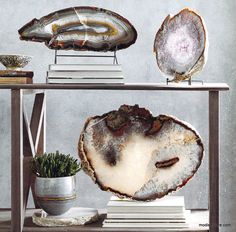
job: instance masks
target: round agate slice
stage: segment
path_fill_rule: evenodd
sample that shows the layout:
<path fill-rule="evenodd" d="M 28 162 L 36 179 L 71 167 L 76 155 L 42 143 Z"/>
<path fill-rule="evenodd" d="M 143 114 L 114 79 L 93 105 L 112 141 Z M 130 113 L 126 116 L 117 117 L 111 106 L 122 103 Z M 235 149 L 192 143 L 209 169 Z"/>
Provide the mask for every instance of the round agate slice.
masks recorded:
<path fill-rule="evenodd" d="M 191 78 L 193 74 L 197 73 L 201 71 L 206 61 L 208 46 L 206 29 L 204 25 L 203 19 L 197 14 L 193 11 L 188 9 L 184 9 L 176 15 L 172 17 L 169 14 L 164 21 L 161 27 L 158 31 L 155 38 L 154 45 L 154 51 L 156 54 L 157 63 L 159 68 L 165 75 L 172 76 L 174 81 L 178 82 L 179 81 Z"/>
<path fill-rule="evenodd" d="M 81 134 L 79 142 L 79 154 L 85 171 L 102 190 L 110 191 L 121 197 L 126 197 L 138 200 L 150 200 L 160 198 L 173 191 L 185 185 L 193 176 L 199 167 L 202 159 L 204 150 L 202 142 L 197 132 L 188 124 L 174 117 L 166 115 L 161 115 L 154 117 L 148 110 L 141 108 L 137 105 L 133 106 L 123 105 L 116 111 L 112 111 L 101 116 L 92 117 L 88 119 Z"/>

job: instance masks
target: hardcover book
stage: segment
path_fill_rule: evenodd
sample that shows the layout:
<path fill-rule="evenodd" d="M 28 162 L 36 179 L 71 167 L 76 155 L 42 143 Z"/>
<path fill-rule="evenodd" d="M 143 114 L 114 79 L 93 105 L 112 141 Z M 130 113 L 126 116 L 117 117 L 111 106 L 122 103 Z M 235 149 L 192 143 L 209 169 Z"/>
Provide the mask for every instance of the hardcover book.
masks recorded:
<path fill-rule="evenodd" d="M 122 78 L 123 76 L 121 71 L 48 71 L 46 75 L 50 78 Z"/>
<path fill-rule="evenodd" d="M 178 228 L 185 228 L 189 226 L 186 219 L 190 212 L 190 211 L 185 210 L 184 196 L 167 196 L 163 198 L 152 201 L 147 202 L 130 200 L 131 199 L 120 199 L 113 196 L 110 200 L 107 205 L 107 218 L 103 222 L 103 227 L 115 227 L 119 228 L 126 227 L 130 227 L 163 228 L 169 229 Z"/>
<path fill-rule="evenodd" d="M 32 78 L 34 75 L 33 71 L 25 71 L 9 70 L 0 70 L 0 77 L 25 77 Z"/>
<path fill-rule="evenodd" d="M 29 77 L 0 77 L 0 84 L 31 84 L 33 83 L 33 79 Z"/>
<path fill-rule="evenodd" d="M 97 84 L 101 84 L 108 83 L 106 84 L 113 83 L 124 83 L 124 79 L 122 78 L 47 78 L 47 83 L 51 84 L 55 83 L 55 84 L 59 83 L 64 84 Z"/>
<path fill-rule="evenodd" d="M 147 202 L 128 200 L 130 199 L 123 199 L 123 200 L 116 197 L 112 197 L 107 206 L 107 210 L 112 213 L 115 212 L 124 212 L 128 213 L 137 212 L 160 213 L 166 213 L 164 212 L 171 213 L 182 213 L 184 210 L 185 205 L 184 204 L 184 197 L 182 196 L 166 196 L 166 197 L 152 201 Z"/>
<path fill-rule="evenodd" d="M 122 71 L 121 66 L 122 65 L 114 64 L 50 64 L 49 66 L 49 70 L 60 71 Z"/>

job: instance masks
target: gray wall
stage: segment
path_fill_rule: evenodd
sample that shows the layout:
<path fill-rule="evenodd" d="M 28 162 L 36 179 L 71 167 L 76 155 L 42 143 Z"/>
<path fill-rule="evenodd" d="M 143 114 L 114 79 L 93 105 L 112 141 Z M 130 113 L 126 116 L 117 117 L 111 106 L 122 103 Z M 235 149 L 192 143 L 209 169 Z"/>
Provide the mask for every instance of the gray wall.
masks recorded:
<path fill-rule="evenodd" d="M 202 79 L 207 82 L 227 82 L 232 90 L 221 94 L 221 162 L 220 171 L 221 223 L 231 223 L 231 227 L 224 228 L 220 231 L 236 231 L 236 222 L 234 221 L 236 212 L 236 178 L 234 174 L 236 166 L 236 144 L 234 140 L 236 135 L 236 92 L 234 88 L 236 80 L 236 61 L 235 18 L 236 4 L 235 0 L 215 0 L 209 1 L 201 0 L 183 1 L 164 0 L 166 1 L 150 0 L 111 0 L 51 1 L 43 0 L 39 1 L 33 0 L 18 1 L 14 0 L 5 1 L 0 0 L 0 53 L 21 53 L 35 56 L 28 68 L 35 71 L 35 82 L 45 82 L 45 74 L 49 64 L 53 62 L 53 52 L 40 43 L 23 42 L 19 40 L 17 30 L 23 25 L 34 17 L 38 18 L 53 11 L 67 7 L 79 5 L 87 5 L 103 7 L 117 12 L 130 20 L 136 28 L 139 35 L 136 44 L 126 50 L 118 52 L 118 59 L 123 65 L 124 72 L 127 82 L 161 82 L 166 81 L 158 70 L 152 48 L 155 34 L 166 15 L 170 13 L 176 13 L 186 6 L 198 11 L 204 18 L 208 29 L 210 45 L 208 62 L 204 70 L 197 78 Z M 47 91 L 47 151 L 53 151 L 57 150 L 77 156 L 77 143 L 81 129 L 86 118 L 90 116 L 100 114 L 119 107 L 122 103 L 131 104 L 137 103 L 150 109 L 154 115 L 165 113 L 174 115 L 192 124 L 200 132 L 206 147 L 206 154 L 199 170 L 195 176 L 178 194 L 184 194 L 186 198 L 186 204 L 188 208 L 206 208 L 208 195 L 208 181 L 207 177 L 208 167 L 207 149 L 208 139 L 207 109 L 208 97 L 206 93 L 156 92 L 142 92 L 76 91 Z M 1 165 L 0 172 L 0 186 L 1 192 L 0 207 L 10 207 L 10 92 L 0 90 L 0 161 Z M 82 171 L 78 176 L 78 205 L 87 206 L 104 207 L 111 194 L 101 191 Z M 26 103 L 29 111 L 32 103 L 31 96 L 26 96 Z"/>

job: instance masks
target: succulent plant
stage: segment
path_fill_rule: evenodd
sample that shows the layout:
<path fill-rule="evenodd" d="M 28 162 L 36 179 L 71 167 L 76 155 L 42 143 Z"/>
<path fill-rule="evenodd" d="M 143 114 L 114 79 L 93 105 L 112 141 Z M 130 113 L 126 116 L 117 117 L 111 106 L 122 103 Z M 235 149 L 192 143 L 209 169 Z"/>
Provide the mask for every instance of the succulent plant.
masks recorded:
<path fill-rule="evenodd" d="M 46 153 L 42 155 L 37 155 L 32 159 L 31 166 L 32 172 L 38 176 L 38 177 L 51 178 L 59 177 L 72 176 L 79 172 L 81 168 L 81 163 L 78 163 L 78 160 L 74 158 L 69 154 L 67 155 L 58 152 L 57 150 L 56 153 Z"/>

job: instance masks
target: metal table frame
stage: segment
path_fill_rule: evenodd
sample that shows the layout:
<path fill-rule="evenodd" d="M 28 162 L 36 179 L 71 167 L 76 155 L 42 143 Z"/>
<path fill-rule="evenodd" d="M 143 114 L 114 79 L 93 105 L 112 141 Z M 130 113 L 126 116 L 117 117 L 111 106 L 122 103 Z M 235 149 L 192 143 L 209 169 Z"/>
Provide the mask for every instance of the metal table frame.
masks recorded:
<path fill-rule="evenodd" d="M 0 85 L 0 89 L 11 89 L 11 150 L 11 205 L 12 215 L 11 224 L 11 232 L 21 232 L 23 229 L 25 213 L 30 188 L 33 184 L 34 180 L 29 169 L 29 160 L 37 153 L 43 153 L 45 149 L 45 117 L 46 109 L 45 92 L 36 94 L 30 123 L 24 110 L 23 97 L 25 89 L 38 90 L 87 90 L 91 89 L 96 90 L 135 90 L 158 91 L 205 91 L 209 93 L 209 168 L 209 216 L 210 232 L 219 232 L 219 143 L 219 96 L 219 92 L 229 90 L 228 85 L 223 83 L 215 83 L 199 85 L 173 84 L 168 85 L 155 83 L 151 84 L 133 83 L 128 84 L 53 84 L 41 84 L 19 85 Z"/>

